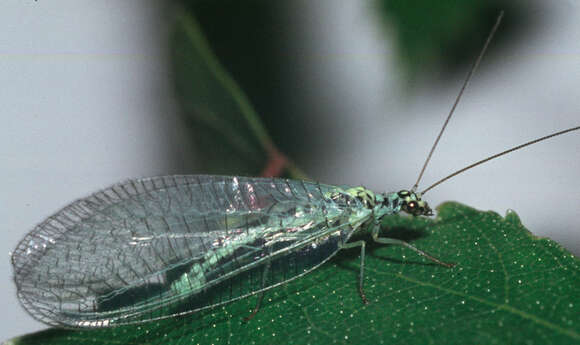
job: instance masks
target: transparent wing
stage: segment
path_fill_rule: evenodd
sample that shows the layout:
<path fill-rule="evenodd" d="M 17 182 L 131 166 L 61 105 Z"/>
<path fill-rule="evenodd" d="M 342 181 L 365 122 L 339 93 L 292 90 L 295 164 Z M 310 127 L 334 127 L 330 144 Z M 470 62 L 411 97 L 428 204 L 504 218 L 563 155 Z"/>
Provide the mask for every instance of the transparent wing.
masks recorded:
<path fill-rule="evenodd" d="M 344 193 L 338 198 L 341 188 L 302 181 L 275 179 L 191 175 L 161 177 L 133 180 L 113 186 L 69 205 L 36 227 L 19 243 L 12 256 L 16 284 L 21 303 L 33 317 L 47 324 L 70 327 L 101 327 L 141 322 L 199 310 L 244 297 L 298 276 L 322 263 L 337 251 L 341 243 L 347 241 L 353 230 L 368 218 L 370 211 Z"/>

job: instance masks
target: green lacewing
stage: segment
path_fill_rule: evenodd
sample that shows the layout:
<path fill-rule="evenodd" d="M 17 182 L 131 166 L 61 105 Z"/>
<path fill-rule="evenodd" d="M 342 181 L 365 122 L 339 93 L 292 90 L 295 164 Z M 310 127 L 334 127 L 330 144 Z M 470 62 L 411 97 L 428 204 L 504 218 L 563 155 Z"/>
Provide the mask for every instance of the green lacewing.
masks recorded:
<path fill-rule="evenodd" d="M 375 242 L 402 245 L 443 266 L 453 267 L 403 241 L 380 236 L 379 220 L 386 215 L 402 212 L 415 216 L 432 216 L 431 209 L 421 195 L 436 185 L 461 172 L 499 156 L 554 136 L 580 129 L 575 127 L 523 144 L 473 164 L 443 179 L 420 193 L 415 189 L 443 130 L 444 126 L 429 155 L 414 187 L 410 190 L 388 193 L 375 193 L 363 187 L 335 186 L 299 180 L 203 175 L 168 176 L 131 180 L 108 188 L 76 201 L 42 222 L 23 238 L 11 255 L 19 301 L 35 319 L 53 326 L 75 328 L 96 328 L 141 323 L 199 311 L 258 294 L 304 275 L 328 261 L 341 249 L 356 247 L 361 251 L 359 290 L 364 303 L 366 299 L 363 289 L 365 241 L 348 242 L 354 233 L 367 230 Z M 487 42 L 464 84 L 463 90 L 486 48 Z M 445 123 L 449 122 L 454 106 Z"/>

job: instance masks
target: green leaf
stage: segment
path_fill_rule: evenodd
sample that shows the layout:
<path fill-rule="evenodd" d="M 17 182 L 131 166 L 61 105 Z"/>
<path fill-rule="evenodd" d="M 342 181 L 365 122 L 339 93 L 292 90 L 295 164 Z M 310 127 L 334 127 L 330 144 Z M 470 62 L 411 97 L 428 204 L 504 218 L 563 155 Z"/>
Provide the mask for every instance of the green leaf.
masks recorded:
<path fill-rule="evenodd" d="M 90 331 L 80 331 L 51 329 L 12 340 L 12 344 L 293 344 L 361 343 L 368 344 L 568 344 L 580 342 L 580 301 L 579 260 L 552 240 L 535 237 L 523 227 L 517 215 L 509 211 L 504 219 L 494 212 L 481 212 L 457 203 L 446 203 L 439 207 L 437 220 L 396 216 L 385 219 L 384 225 L 390 229 L 389 236 L 405 239 L 442 260 L 458 264 L 450 269 L 433 264 L 405 248 L 370 244 L 366 255 L 365 288 L 370 304 L 363 305 L 357 291 L 359 260 L 357 249 L 343 250 L 329 262 L 308 275 L 267 292 L 261 309 L 249 323 L 243 321 L 255 304 L 257 298 L 249 298 L 201 313 L 134 326 Z"/>
<path fill-rule="evenodd" d="M 497 35 L 494 39 L 494 45 L 500 45 L 504 42 L 510 42 L 509 38 L 516 34 L 530 30 L 533 16 L 529 11 L 525 3 L 496 0 L 465 0 L 461 1 L 447 0 L 434 1 L 430 0 L 416 0 L 411 3 L 404 0 L 379 0 L 377 6 L 386 27 L 396 35 L 398 48 L 399 60 L 406 69 L 411 81 L 421 76 L 437 73 L 441 76 L 452 76 L 454 72 L 463 71 L 466 65 L 471 65 L 481 48 L 500 11 L 504 10 L 506 14 L 505 19 L 501 26 L 502 35 Z M 492 49 L 487 55 L 494 54 Z"/>
<path fill-rule="evenodd" d="M 196 155 L 198 162 L 197 166 L 205 173 L 258 176 L 263 175 L 282 176 L 284 172 L 293 177 L 303 177 L 301 172 L 279 152 L 246 94 L 226 70 L 212 51 L 200 27 L 191 12 L 183 8 L 176 13 L 175 28 L 172 38 L 172 59 L 177 96 L 186 122 L 189 126 L 199 150 Z"/>
<path fill-rule="evenodd" d="M 191 126 L 198 143 L 204 143 L 205 154 L 200 157 L 205 160 L 205 165 L 216 166 L 230 170 L 233 166 L 242 167 L 238 173 L 258 173 L 252 169 L 257 166 L 265 166 L 267 159 L 267 147 L 272 146 L 272 142 L 262 125 L 252 106 L 243 91 L 224 69 L 211 50 L 194 18 L 184 10 L 177 14 L 175 24 L 176 26 L 172 42 L 172 48 L 174 67 L 174 77 L 178 96 L 185 116 Z"/>

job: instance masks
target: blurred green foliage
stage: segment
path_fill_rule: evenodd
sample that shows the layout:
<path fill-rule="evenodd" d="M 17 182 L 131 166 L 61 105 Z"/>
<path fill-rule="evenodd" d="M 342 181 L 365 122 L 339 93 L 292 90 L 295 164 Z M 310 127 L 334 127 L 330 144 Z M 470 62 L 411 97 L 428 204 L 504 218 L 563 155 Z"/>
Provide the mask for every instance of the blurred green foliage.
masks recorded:
<path fill-rule="evenodd" d="M 471 64 L 484 42 L 500 11 L 504 9 L 505 15 L 500 30 L 501 34 L 496 35 L 493 44 L 497 46 L 508 41 L 514 35 L 530 29 L 532 25 L 530 13 L 528 13 L 525 3 L 520 1 L 490 0 L 446 0 L 442 1 L 420 0 L 378 0 L 378 8 L 385 27 L 391 29 L 397 39 L 401 64 L 406 67 L 408 79 L 413 80 L 424 73 L 437 75 L 444 78 L 451 75 L 457 71 L 465 71 L 467 65 Z M 486 60 L 490 59 L 489 54 Z"/>
<path fill-rule="evenodd" d="M 270 159 L 268 145 L 273 146 L 268 133 L 276 138 L 276 147 L 291 156 L 300 156 L 300 152 L 306 152 L 308 145 L 308 130 L 298 114 L 290 114 L 288 104 L 292 99 L 284 96 L 287 71 L 283 68 L 287 41 L 287 29 L 279 19 L 279 6 L 276 2 L 254 0 L 245 2 L 227 1 L 182 1 L 181 14 L 175 24 L 176 28 L 172 41 L 172 61 L 178 99 L 198 149 L 195 157 L 199 159 L 199 172 L 259 176 Z M 236 86 L 236 90 L 223 86 L 213 71 L 207 69 L 208 60 L 213 64 L 219 64 L 221 69 Z M 249 118 L 245 108 L 237 101 L 241 92 L 247 106 L 258 110 Z M 251 121 L 258 124 L 264 131 L 251 126 Z M 201 45 L 208 54 L 199 54 Z M 300 141 L 295 140 L 297 133 L 302 133 Z"/>
<path fill-rule="evenodd" d="M 183 15 L 195 17 L 197 33 L 214 63 L 218 65 L 244 95 L 245 103 L 256 109 L 256 118 L 273 138 L 279 151 L 299 161 L 308 161 L 312 146 L 327 141 L 331 148 L 334 138 L 320 139 L 316 128 L 312 127 L 311 118 L 317 114 L 305 114 L 295 111 L 295 90 L 301 87 L 293 77 L 301 66 L 293 57 L 302 54 L 293 34 L 300 19 L 288 20 L 288 3 L 264 0 L 233 1 L 181 0 L 177 8 Z M 523 2 L 471 0 L 458 1 L 402 0 L 377 0 L 371 8 L 390 34 L 396 37 L 399 59 L 410 86 L 422 75 L 444 78 L 459 70 L 463 73 L 475 59 L 501 8 L 507 12 L 505 18 L 493 44 L 497 46 L 510 38 L 512 34 L 530 27 L 530 17 Z M 215 74 L 207 65 L 207 58 L 199 55 L 199 42 L 192 37 L 190 23 L 177 19 L 172 40 L 172 62 L 178 99 L 196 145 L 196 172 L 220 174 L 259 175 L 270 160 L 268 150 L 248 125 L 247 117 L 235 99 L 238 92 L 233 92 L 216 80 Z M 300 17 L 299 10 L 291 14 Z"/>

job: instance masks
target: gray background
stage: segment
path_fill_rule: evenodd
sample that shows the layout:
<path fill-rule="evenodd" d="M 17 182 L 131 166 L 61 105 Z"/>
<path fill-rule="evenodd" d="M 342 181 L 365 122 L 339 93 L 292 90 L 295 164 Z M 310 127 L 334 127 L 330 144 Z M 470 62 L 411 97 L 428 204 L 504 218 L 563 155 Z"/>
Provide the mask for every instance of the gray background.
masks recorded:
<path fill-rule="evenodd" d="M 163 9 L 156 1 L 84 1 L 77 0 L 41 1 L 3 0 L 0 6 L 0 189 L 1 248 L 0 275 L 5 283 L 0 285 L 1 339 L 45 328 L 23 312 L 14 293 L 8 254 L 28 230 L 68 202 L 126 178 L 173 173 L 187 173 L 182 162 L 190 148 L 171 95 L 171 86 L 165 61 L 166 48 Z M 378 191 L 410 187 L 458 90 L 463 76 L 446 85 L 426 84 L 409 97 L 400 87 L 402 77 L 391 52 L 395 43 L 385 39 L 378 23 L 369 15 L 373 6 L 363 1 L 321 1 L 309 4 L 305 1 L 288 4 L 288 13 L 294 16 L 296 43 L 305 44 L 299 57 L 305 65 L 302 75 L 295 75 L 306 88 L 297 95 L 296 111 L 314 114 L 311 125 L 322 135 L 341 138 L 334 147 L 312 147 L 318 158 L 304 165 L 310 175 L 326 183 L 364 185 Z M 580 123 L 580 2 L 560 1 L 544 5 L 535 13 L 543 18 L 534 35 L 515 42 L 497 54 L 492 67 L 484 63 L 464 97 L 424 179 L 423 186 L 467 164 L 519 143 Z M 541 144 L 496 161 L 458 177 L 426 195 L 432 206 L 446 200 L 457 200 L 477 208 L 504 213 L 509 207 L 516 210 L 532 233 L 551 237 L 579 254 L 578 221 L 580 214 L 580 187 L 579 132 Z"/>

